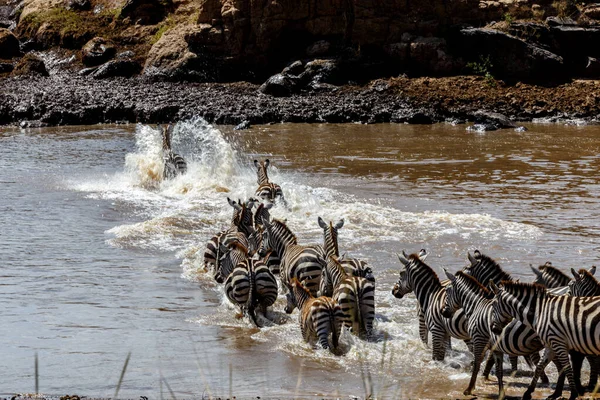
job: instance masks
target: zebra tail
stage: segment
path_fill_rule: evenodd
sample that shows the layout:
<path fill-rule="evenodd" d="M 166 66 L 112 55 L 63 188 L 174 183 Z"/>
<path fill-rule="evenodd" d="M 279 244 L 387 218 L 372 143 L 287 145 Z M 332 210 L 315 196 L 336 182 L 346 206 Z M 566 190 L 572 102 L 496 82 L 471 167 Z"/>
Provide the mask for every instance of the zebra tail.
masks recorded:
<path fill-rule="evenodd" d="M 246 309 L 249 316 L 255 325 L 260 328 L 261 327 L 258 322 L 256 317 L 255 310 L 255 295 L 256 297 L 255 288 L 255 272 L 253 268 L 249 272 L 248 276 L 249 278 L 249 288 L 248 299 L 246 305 Z"/>
<path fill-rule="evenodd" d="M 339 329 L 339 325 L 337 322 L 337 314 L 339 307 L 340 306 L 336 306 L 334 307 L 329 309 L 330 323 L 330 327 L 332 334 L 332 344 L 334 349 L 337 349 L 339 342 L 339 337 L 340 333 L 338 327 Z"/>
<path fill-rule="evenodd" d="M 361 293 L 356 293 L 355 305 L 356 309 L 356 316 L 358 324 L 359 332 L 357 332 L 359 337 L 363 339 L 367 336 L 367 330 L 366 328 L 364 319 L 362 315 L 362 299 L 360 295 Z"/>

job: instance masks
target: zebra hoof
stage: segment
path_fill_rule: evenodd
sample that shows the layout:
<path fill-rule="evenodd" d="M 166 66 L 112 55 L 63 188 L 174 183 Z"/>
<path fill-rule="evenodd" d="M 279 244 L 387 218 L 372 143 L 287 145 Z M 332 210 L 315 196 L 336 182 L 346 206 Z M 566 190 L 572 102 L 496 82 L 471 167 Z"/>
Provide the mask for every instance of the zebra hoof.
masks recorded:
<path fill-rule="evenodd" d="M 466 396 L 470 396 L 472 393 L 472 389 L 467 389 L 462 393 Z"/>
<path fill-rule="evenodd" d="M 525 392 L 522 397 L 523 400 L 531 400 L 532 396 L 531 392 L 529 390 Z"/>

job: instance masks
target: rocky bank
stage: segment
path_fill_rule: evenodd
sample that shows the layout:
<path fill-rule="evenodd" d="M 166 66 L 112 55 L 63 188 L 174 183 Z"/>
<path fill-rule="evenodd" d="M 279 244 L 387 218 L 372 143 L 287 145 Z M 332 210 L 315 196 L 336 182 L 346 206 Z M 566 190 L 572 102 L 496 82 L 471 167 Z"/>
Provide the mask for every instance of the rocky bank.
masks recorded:
<path fill-rule="evenodd" d="M 581 119 L 592 123 L 600 118 L 598 82 L 600 71 L 600 4 L 587 1 L 475 0 L 371 1 L 359 0 L 0 0 L 0 124 L 88 124 L 102 122 L 160 122 L 197 115 L 217 123 L 324 122 L 389 122 L 430 123 L 446 120 L 471 121 L 481 119 L 481 111 L 501 113 L 515 120 L 550 119 Z"/>

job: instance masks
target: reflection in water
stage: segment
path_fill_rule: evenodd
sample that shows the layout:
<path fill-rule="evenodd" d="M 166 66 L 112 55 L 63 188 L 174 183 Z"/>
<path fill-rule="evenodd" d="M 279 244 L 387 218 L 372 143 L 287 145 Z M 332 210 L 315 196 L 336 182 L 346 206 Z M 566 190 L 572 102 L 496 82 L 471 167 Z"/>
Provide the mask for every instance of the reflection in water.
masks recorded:
<path fill-rule="evenodd" d="M 470 355 L 458 342 L 444 363 L 431 362 L 431 352 L 418 339 L 414 297 L 397 300 L 389 293 L 400 268 L 394 252 L 429 249 L 429 265 L 439 272 L 443 266 L 455 271 L 466 265 L 466 252 L 477 248 L 494 258 L 514 276 L 526 281 L 534 280 L 528 265 L 550 261 L 564 270 L 596 264 L 599 229 L 598 179 L 600 128 L 530 124 L 528 132 L 501 131 L 482 134 L 466 132 L 464 126 L 358 125 L 262 125 L 243 131 L 212 127 L 197 119 L 176 125 L 172 145 L 189 160 L 188 173 L 168 182 L 162 182 L 159 130 L 148 126 L 65 127 L 0 132 L 0 222 L 4 228 L 0 249 L 3 266 L 0 283 L 0 343 L 4 363 L 0 363 L 1 393 L 31 390 L 34 351 L 40 354 L 42 392 L 61 394 L 79 390 L 85 395 L 112 396 L 127 352 L 133 353 L 121 392 L 122 396 L 160 395 L 167 382 L 177 396 L 292 396 L 364 396 L 369 378 L 380 397 L 457 397 L 467 384 Z M 273 209 L 273 216 L 286 219 L 303 244 L 323 242 L 317 218 L 346 221 L 339 234 L 340 251 L 368 260 L 377 277 L 377 343 L 364 343 L 347 334 L 342 338 L 349 351 L 343 358 L 310 347 L 302 341 L 295 313 L 287 322 L 256 330 L 247 320 L 235 318 L 236 310 L 225 300 L 220 287 L 201 271 L 203 247 L 210 236 L 228 225 L 232 214 L 225 197 L 247 199 L 256 188 L 253 158 L 271 158 L 270 176 L 281 185 L 293 210 Z M 285 300 L 280 296 L 272 312 L 282 320 Z M 495 393 L 495 382 L 477 384 L 479 392 Z M 522 387 L 515 387 L 508 394 L 520 395 Z"/>

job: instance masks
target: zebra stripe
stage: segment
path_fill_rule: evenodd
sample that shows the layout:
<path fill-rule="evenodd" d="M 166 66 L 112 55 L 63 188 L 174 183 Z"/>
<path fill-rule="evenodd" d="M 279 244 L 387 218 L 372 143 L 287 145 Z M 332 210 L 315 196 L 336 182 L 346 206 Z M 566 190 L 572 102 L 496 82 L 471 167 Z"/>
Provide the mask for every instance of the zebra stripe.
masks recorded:
<path fill-rule="evenodd" d="M 536 277 L 533 283 L 539 284 L 548 288 L 556 288 L 566 286 L 571 282 L 571 278 L 560 270 L 552 265 L 552 263 L 548 261 L 543 265 L 539 266 L 537 269 L 530 265 L 531 270 L 533 271 Z"/>
<path fill-rule="evenodd" d="M 271 249 L 275 250 L 281 257 L 280 272 L 280 277 L 283 285 L 289 288 L 292 279 L 296 277 L 310 292 L 312 296 L 316 295 L 321 277 L 322 269 L 325 264 L 322 254 L 322 250 L 317 246 L 308 246 L 298 245 L 296 237 L 284 223 L 276 219 L 270 222 L 263 219 L 265 230 L 259 254 L 262 258 Z M 291 313 L 295 307 L 288 293 L 287 298 L 287 305 L 285 309 L 286 313 Z"/>
<path fill-rule="evenodd" d="M 161 130 L 163 141 L 163 147 L 162 145 L 164 167 L 163 170 L 163 179 L 174 179 L 177 175 L 184 174 L 187 170 L 187 164 L 184 158 L 180 155 L 172 151 L 171 140 L 173 127 L 170 123 L 167 128 L 161 128 Z"/>
<path fill-rule="evenodd" d="M 258 307 L 265 316 L 267 308 L 276 302 L 278 289 L 276 279 L 265 264 L 260 260 L 249 259 L 247 258 L 238 263 L 226 280 L 225 285 L 225 289 L 226 297 L 234 304 L 239 305 L 243 313 L 248 314 L 256 326 L 260 327 L 257 321 L 254 308 Z M 237 250 L 231 249 L 232 254 Z"/>
<path fill-rule="evenodd" d="M 555 296 L 549 293 L 540 285 L 509 282 L 502 282 L 499 288 L 492 286 L 496 296 L 493 309 L 492 330 L 498 334 L 511 318 L 516 318 L 536 331 L 546 348 L 543 360 L 537 365 L 533 380 L 522 397 L 529 400 L 537 384 L 537 379 L 541 372 L 550 361 L 554 361 L 559 371 L 563 370 L 567 377 L 571 392 L 570 400 L 578 397 L 577 386 L 569 360 L 569 351 L 574 350 L 584 354 L 600 356 L 600 297 L 585 297 Z"/>
<path fill-rule="evenodd" d="M 475 250 L 474 255 L 468 254 L 468 258 L 471 264 L 471 265 L 463 269 L 463 272 L 474 277 L 478 282 L 487 287 L 491 279 L 496 284 L 498 284 L 503 280 L 512 281 L 512 277 L 502 269 L 498 263 L 488 256 L 482 254 L 479 250 Z"/>
<path fill-rule="evenodd" d="M 364 278 L 352 276 L 346 273 L 342 266 L 333 255 L 328 257 L 326 267 L 323 269 L 319 292 L 321 296 L 332 296 L 334 300 L 340 305 L 343 316 L 343 324 L 351 329 L 353 333 L 363 339 L 371 337 L 374 317 L 375 315 L 375 284 Z"/>
<path fill-rule="evenodd" d="M 285 207 L 288 208 L 288 206 L 283 194 L 283 192 L 280 186 L 274 183 L 270 182 L 268 176 L 267 169 L 270 164 L 269 158 L 263 161 L 254 160 L 254 164 L 257 169 L 257 184 L 259 185 L 255 192 L 256 196 L 263 200 L 266 200 L 273 203 L 278 197 L 282 201 Z"/>
<path fill-rule="evenodd" d="M 247 248 L 249 247 L 248 238 L 246 232 L 253 232 L 252 221 L 252 215 L 251 210 L 253 202 L 252 199 L 245 203 L 237 202 L 227 198 L 228 202 L 234 209 L 230 227 L 218 233 L 207 242 L 204 255 L 204 268 L 206 271 L 213 270 L 215 279 L 218 283 L 222 283 L 226 278 L 228 274 L 224 274 L 219 264 L 220 256 L 219 254 L 221 245 L 228 247 L 231 242 L 238 242 Z"/>
<path fill-rule="evenodd" d="M 445 289 L 447 294 L 443 311 L 445 317 L 450 318 L 459 309 L 463 309 L 467 318 L 467 328 L 471 339 L 474 358 L 471 380 L 464 394 L 471 395 L 474 388 L 481 363 L 487 350 L 492 351 L 496 365 L 496 373 L 498 381 L 499 398 L 504 398 L 503 375 L 503 353 L 512 356 L 530 356 L 534 354 L 533 361 L 539 361 L 539 352 L 544 347 L 540 339 L 534 331 L 519 321 L 515 320 L 506 326 L 499 337 L 491 332 L 491 322 L 493 299 L 492 293 L 471 276 L 459 271 L 455 276 L 444 270 L 450 282 Z M 542 378 L 547 381 L 545 374 Z"/>
<path fill-rule="evenodd" d="M 325 349 L 335 350 L 338 346 L 343 316 L 340 306 L 331 298 L 323 296 L 317 298 L 313 297 L 310 291 L 300 283 L 299 279 L 293 278 L 290 283 L 290 290 L 291 298 L 294 303 L 300 309 L 299 318 L 302 335 L 304 340 L 314 346 L 317 341 Z M 331 334 L 331 346 L 329 338 Z"/>
<path fill-rule="evenodd" d="M 421 258 L 416 253 L 406 257 L 406 255 L 398 255 L 399 260 L 406 268 L 400 272 L 400 277 L 392 291 L 394 297 L 401 298 L 408 293 L 414 291 L 420 308 L 424 315 L 427 328 L 432 336 L 432 344 L 433 360 L 440 361 L 444 359 L 448 343 L 452 337 L 468 342 L 470 338 L 467 328 L 465 314 L 461 309 L 450 319 L 443 317 L 442 312 L 445 302 L 446 292 L 434 271 L 422 260 L 427 256 L 422 250 Z"/>
<path fill-rule="evenodd" d="M 363 277 L 375 283 L 375 280 L 372 270 L 365 261 L 354 258 L 345 259 L 345 255 L 340 258 L 339 254 L 338 239 L 338 230 L 342 228 L 344 223 L 344 219 L 340 219 L 335 225 L 330 221 L 328 225 L 321 217 L 318 217 L 318 224 L 323 229 L 324 239 L 323 250 L 324 248 L 324 258 L 326 259 L 330 256 L 335 256 L 348 274 L 359 277 Z"/>
<path fill-rule="evenodd" d="M 593 275 L 595 272 L 596 267 L 592 267 L 592 269 L 588 270 L 584 269 L 580 269 L 579 272 L 575 272 L 575 270 L 571 268 L 571 271 L 575 279 L 569 283 L 569 290 L 572 296 L 589 297 L 596 296 L 600 296 L 600 284 L 597 280 Z"/>
<path fill-rule="evenodd" d="M 254 224 L 256 231 L 252 240 L 249 241 L 256 243 L 256 249 L 259 249 L 261 246 L 264 228 L 262 221 L 264 219 L 270 222 L 271 218 L 269 210 L 273 207 L 273 203 L 255 203 L 257 206 L 254 215 Z M 274 249 L 264 260 L 273 274 L 279 275 L 280 271 L 280 258 Z"/>

